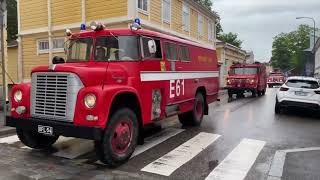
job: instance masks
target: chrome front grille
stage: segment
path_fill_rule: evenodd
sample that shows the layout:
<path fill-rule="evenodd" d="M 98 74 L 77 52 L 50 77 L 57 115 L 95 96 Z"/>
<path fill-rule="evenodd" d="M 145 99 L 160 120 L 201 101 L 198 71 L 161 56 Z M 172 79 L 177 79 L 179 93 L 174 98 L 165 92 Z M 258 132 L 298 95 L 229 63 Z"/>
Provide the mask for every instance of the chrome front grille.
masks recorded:
<path fill-rule="evenodd" d="M 53 120 L 72 122 L 75 110 L 76 101 L 77 95 L 79 91 L 83 86 L 83 85 L 79 78 L 75 74 L 71 73 L 42 72 L 40 73 L 33 73 L 32 77 L 31 98 L 31 114 L 33 117 L 42 118 Z"/>

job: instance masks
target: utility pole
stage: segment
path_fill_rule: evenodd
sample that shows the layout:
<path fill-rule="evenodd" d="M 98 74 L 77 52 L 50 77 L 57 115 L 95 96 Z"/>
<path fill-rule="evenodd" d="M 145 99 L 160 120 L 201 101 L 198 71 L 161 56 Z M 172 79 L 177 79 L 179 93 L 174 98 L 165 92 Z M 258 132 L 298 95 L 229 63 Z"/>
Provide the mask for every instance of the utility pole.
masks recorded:
<path fill-rule="evenodd" d="M 7 100 L 6 93 L 6 79 L 5 58 L 4 39 L 4 32 L 5 20 L 4 20 L 6 9 L 6 0 L 0 0 L 0 24 L 1 42 L 1 53 L 2 71 L 2 77 L 3 95 L 3 110 L 4 118 L 6 118 L 7 109 L 6 106 L 6 98 Z"/>

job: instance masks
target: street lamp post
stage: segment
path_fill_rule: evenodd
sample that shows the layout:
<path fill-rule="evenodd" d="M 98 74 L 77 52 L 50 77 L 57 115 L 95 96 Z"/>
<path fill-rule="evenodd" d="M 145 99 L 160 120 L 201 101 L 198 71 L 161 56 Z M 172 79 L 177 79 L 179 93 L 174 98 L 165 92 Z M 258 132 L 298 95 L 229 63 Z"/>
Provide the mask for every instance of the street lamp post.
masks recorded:
<path fill-rule="evenodd" d="M 5 61 L 5 57 L 4 52 L 5 54 L 4 45 L 4 20 L 6 8 L 6 0 L 0 0 L 0 27 L 1 45 L 1 59 L 2 65 L 1 63 L 2 69 L 2 76 L 3 94 L 3 110 L 4 118 L 6 118 L 7 109 L 6 106 L 6 76 Z"/>
<path fill-rule="evenodd" d="M 314 18 L 310 17 L 296 17 L 296 19 L 311 19 L 313 22 L 314 26 L 313 30 L 314 28 L 313 32 L 314 32 L 313 36 L 314 34 L 314 47 L 316 43 L 316 23 Z"/>

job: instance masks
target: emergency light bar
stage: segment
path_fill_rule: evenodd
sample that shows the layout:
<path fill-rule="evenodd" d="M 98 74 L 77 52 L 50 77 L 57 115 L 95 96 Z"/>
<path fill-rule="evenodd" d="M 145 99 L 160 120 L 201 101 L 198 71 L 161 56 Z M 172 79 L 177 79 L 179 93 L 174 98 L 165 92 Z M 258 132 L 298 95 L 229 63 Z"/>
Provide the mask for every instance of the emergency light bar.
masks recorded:
<path fill-rule="evenodd" d="M 141 29 L 141 20 L 138 18 L 137 17 L 134 21 L 134 22 L 130 27 L 130 28 L 132 31 L 136 31 L 140 29 Z"/>

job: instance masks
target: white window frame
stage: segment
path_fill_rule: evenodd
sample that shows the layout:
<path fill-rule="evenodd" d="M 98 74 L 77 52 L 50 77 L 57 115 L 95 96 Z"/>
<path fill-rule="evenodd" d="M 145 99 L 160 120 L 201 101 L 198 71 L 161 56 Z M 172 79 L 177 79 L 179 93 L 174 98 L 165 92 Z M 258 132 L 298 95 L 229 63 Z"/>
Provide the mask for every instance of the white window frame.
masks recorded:
<path fill-rule="evenodd" d="M 182 15 L 183 29 L 184 31 L 189 32 L 190 30 L 190 13 L 191 15 L 190 10 L 190 8 L 188 4 L 184 3 L 183 2 L 182 11 Z M 188 18 L 186 20 L 187 24 L 184 23 L 185 18 Z M 186 17 L 185 17 L 185 13 L 189 15 Z"/>
<path fill-rule="evenodd" d="M 137 5 L 136 9 L 137 7 L 138 11 L 139 12 L 143 14 L 148 15 L 149 15 L 150 5 L 150 0 L 138 0 L 135 2 L 137 2 L 136 6 Z M 143 1 L 145 1 L 147 1 L 147 4 L 146 9 L 148 10 L 143 9 L 143 3 L 144 5 Z M 142 1 L 141 4 L 142 2 L 142 8 L 139 8 L 138 4 L 139 5 L 139 1 Z"/>
<path fill-rule="evenodd" d="M 203 37 L 204 33 L 204 27 L 203 29 L 204 25 L 204 19 L 203 14 L 202 16 L 199 12 L 198 14 L 198 35 L 199 37 Z M 201 23 L 201 27 L 200 25 Z"/>
<path fill-rule="evenodd" d="M 208 39 L 209 41 L 213 41 L 214 39 L 214 25 L 213 21 L 209 19 L 208 22 Z"/>
<path fill-rule="evenodd" d="M 172 6 L 171 1 L 171 0 L 162 0 L 162 21 L 169 24 L 171 23 Z M 169 4 L 169 19 L 165 19 L 164 14 L 165 14 L 164 11 L 164 6 L 165 8 L 164 4 L 167 3 Z"/>
<path fill-rule="evenodd" d="M 50 53 L 49 52 L 49 39 L 39 39 L 36 41 L 37 51 L 37 55 L 42 54 Z M 64 48 L 57 48 L 51 47 L 53 48 L 52 51 L 53 53 L 57 53 L 64 52 Z M 40 46 L 39 46 L 41 42 L 48 43 L 48 49 L 41 49 L 40 51 Z M 61 40 L 65 41 L 65 38 L 63 37 L 56 37 L 58 38 L 53 38 L 52 41 L 57 40 Z"/>

